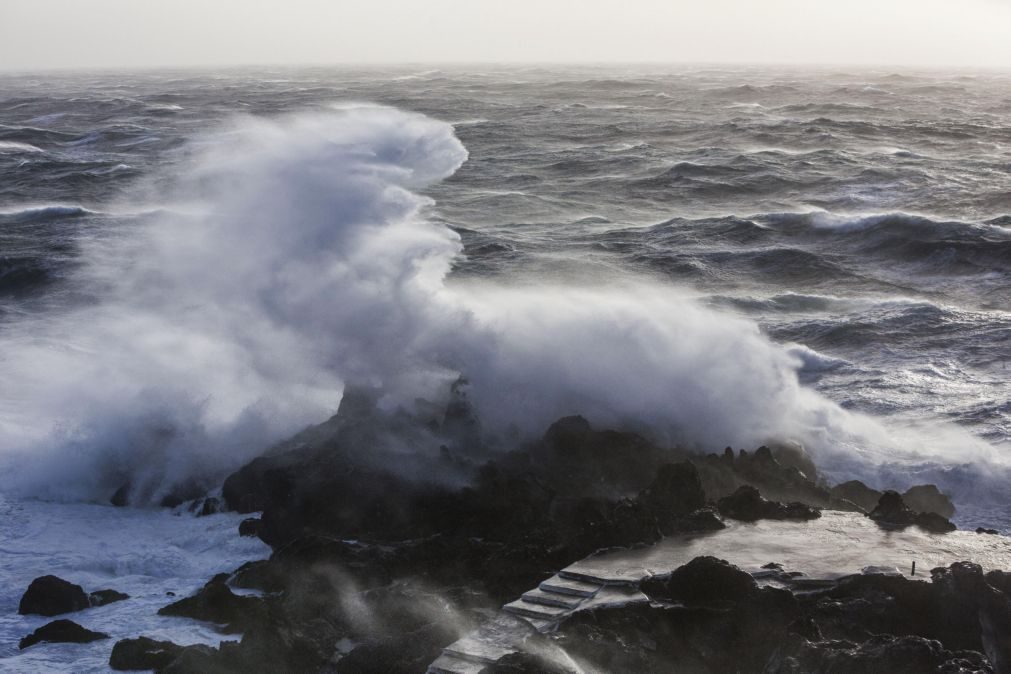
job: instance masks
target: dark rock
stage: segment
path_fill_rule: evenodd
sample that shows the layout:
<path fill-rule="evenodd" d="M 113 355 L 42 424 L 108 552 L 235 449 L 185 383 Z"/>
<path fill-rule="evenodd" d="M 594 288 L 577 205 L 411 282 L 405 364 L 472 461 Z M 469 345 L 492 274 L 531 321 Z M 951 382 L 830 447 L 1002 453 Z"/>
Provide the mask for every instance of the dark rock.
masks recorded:
<path fill-rule="evenodd" d="M 755 579 L 749 574 L 726 561 L 707 556 L 697 558 L 673 571 L 669 577 L 655 577 L 644 580 L 642 584 L 642 591 L 652 597 L 689 603 L 708 603 L 716 601 L 738 601 L 752 596 L 759 590 Z"/>
<path fill-rule="evenodd" d="M 803 503 L 795 502 L 786 504 L 767 500 L 763 498 L 757 489 L 749 485 L 743 485 L 733 494 L 723 498 L 718 501 L 719 512 L 726 517 L 751 522 L 761 519 L 771 519 L 784 520 L 788 519 L 807 520 L 819 518 L 821 514 L 819 510 Z"/>
<path fill-rule="evenodd" d="M 206 492 L 205 488 L 195 481 L 191 480 L 175 485 L 162 498 L 159 505 L 165 508 L 174 508 L 185 502 L 200 498 L 204 496 Z"/>
<path fill-rule="evenodd" d="M 914 511 L 906 505 L 902 496 L 892 490 L 887 490 L 881 497 L 878 504 L 867 516 L 886 527 L 906 527 L 914 524 L 928 531 L 936 533 L 943 533 L 956 530 L 956 526 L 942 516 L 932 512 L 920 513 Z"/>
<path fill-rule="evenodd" d="M 19 641 L 19 649 L 24 649 L 41 642 L 66 643 L 86 643 L 109 638 L 109 635 L 89 630 L 70 620 L 62 619 L 47 623 Z"/>
<path fill-rule="evenodd" d="M 91 607 L 97 607 L 104 606 L 108 604 L 129 599 L 129 595 L 110 589 L 104 589 L 91 592 L 88 596 Z"/>
<path fill-rule="evenodd" d="M 669 463 L 660 466 L 652 483 L 639 497 L 640 502 L 651 510 L 662 532 L 668 534 L 673 532 L 678 519 L 703 507 L 706 501 L 698 471 L 692 463 L 686 461 L 677 464 Z"/>
<path fill-rule="evenodd" d="M 110 499 L 110 504 L 117 507 L 124 507 L 128 505 L 131 486 L 130 483 L 125 483 L 119 487 Z"/>
<path fill-rule="evenodd" d="M 191 645 L 183 648 L 177 656 L 166 666 L 160 670 L 158 674 L 236 674 L 243 671 L 241 667 L 232 666 L 240 663 L 229 663 L 219 650 L 206 645 Z M 272 671 L 269 669 L 257 669 L 261 671 Z"/>
<path fill-rule="evenodd" d="M 1000 535 L 998 530 L 981 527 L 977 527 L 975 531 L 977 534 Z"/>
<path fill-rule="evenodd" d="M 583 670 L 563 666 L 556 661 L 531 652 L 517 652 L 502 657 L 498 661 L 483 668 L 479 674 L 575 674 Z"/>
<path fill-rule="evenodd" d="M 869 487 L 859 480 L 852 480 L 832 487 L 830 491 L 833 498 L 854 503 L 865 513 L 872 511 L 877 507 L 878 503 L 882 496 L 882 492 Z"/>
<path fill-rule="evenodd" d="M 949 497 L 939 491 L 935 485 L 930 484 L 926 485 L 920 485 L 912 487 L 902 494 L 903 501 L 915 512 L 926 513 L 935 513 L 947 519 L 953 517 L 956 511 Z"/>
<path fill-rule="evenodd" d="M 674 531 L 680 533 L 690 533 L 720 530 L 726 528 L 726 526 L 713 507 L 705 507 L 694 511 L 684 516 L 677 518 L 673 525 Z"/>
<path fill-rule="evenodd" d="M 80 586 L 51 575 L 47 575 L 34 579 L 21 599 L 18 610 L 19 614 L 34 614 L 46 616 L 50 616 L 82 610 L 91 606 L 87 595 Z"/>
<path fill-rule="evenodd" d="M 226 632 L 239 632 L 264 620 L 265 607 L 263 601 L 257 597 L 235 595 L 226 584 L 227 574 L 221 574 L 213 579 L 195 594 L 164 607 L 158 611 L 158 615 L 181 616 L 223 625 Z"/>
<path fill-rule="evenodd" d="M 222 505 L 219 499 L 215 497 L 208 497 L 203 500 L 197 516 L 206 516 L 219 513 L 223 510 Z"/>
<path fill-rule="evenodd" d="M 247 537 L 256 537 L 259 533 L 261 521 L 259 518 L 247 518 L 240 522 L 239 529 L 239 535 Z"/>
<path fill-rule="evenodd" d="M 113 647 L 109 662 L 111 669 L 120 671 L 151 670 L 160 671 L 169 665 L 182 651 L 184 647 L 165 641 L 158 641 L 142 636 L 137 638 L 120 640 Z"/>
<path fill-rule="evenodd" d="M 797 443 L 774 443 L 771 447 L 771 454 L 778 464 L 784 467 L 797 469 L 808 481 L 817 482 L 818 478 L 818 472 L 814 462 L 807 453 L 803 446 Z"/>
<path fill-rule="evenodd" d="M 887 490 L 882 495 L 877 505 L 867 516 L 882 525 L 900 527 L 910 526 L 916 521 L 916 514 L 905 503 L 899 493 L 893 490 Z"/>
<path fill-rule="evenodd" d="M 942 516 L 934 512 L 922 512 L 917 514 L 914 523 L 922 529 L 935 533 L 945 533 L 957 530 L 957 526 Z"/>
<path fill-rule="evenodd" d="M 810 672 L 828 672 L 872 674 L 924 674 L 930 672 L 987 672 L 986 662 L 975 653 L 954 653 L 945 649 L 940 642 L 916 636 L 877 635 L 858 645 L 844 641 L 813 643 L 799 641 L 789 656 L 780 651 L 763 671 L 768 674 L 800 674 Z"/>

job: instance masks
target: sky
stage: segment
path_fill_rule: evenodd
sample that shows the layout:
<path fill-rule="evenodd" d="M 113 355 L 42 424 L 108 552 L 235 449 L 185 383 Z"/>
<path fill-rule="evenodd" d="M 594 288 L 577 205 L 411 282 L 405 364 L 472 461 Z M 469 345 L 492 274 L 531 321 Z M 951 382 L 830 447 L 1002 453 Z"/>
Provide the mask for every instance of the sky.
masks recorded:
<path fill-rule="evenodd" d="M 1011 68 L 1011 0 L 296 0 L 0 0 L 0 70 L 103 67 L 122 68 L 275 64 L 543 62 L 641 62 L 823 64 Z"/>

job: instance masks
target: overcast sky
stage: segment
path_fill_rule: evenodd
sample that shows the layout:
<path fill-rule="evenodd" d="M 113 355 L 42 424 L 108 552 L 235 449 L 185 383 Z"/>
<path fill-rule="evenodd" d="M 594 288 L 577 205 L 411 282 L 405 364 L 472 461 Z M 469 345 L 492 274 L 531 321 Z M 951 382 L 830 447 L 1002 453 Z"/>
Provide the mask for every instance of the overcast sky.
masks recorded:
<path fill-rule="evenodd" d="M 62 67 L 136 67 L 247 64 L 454 62 L 735 62 L 806 64 L 865 64 L 931 66 L 975 66 L 1011 68 L 1011 0 L 326 0 L 0 0 L 0 69 L 17 70 Z"/>

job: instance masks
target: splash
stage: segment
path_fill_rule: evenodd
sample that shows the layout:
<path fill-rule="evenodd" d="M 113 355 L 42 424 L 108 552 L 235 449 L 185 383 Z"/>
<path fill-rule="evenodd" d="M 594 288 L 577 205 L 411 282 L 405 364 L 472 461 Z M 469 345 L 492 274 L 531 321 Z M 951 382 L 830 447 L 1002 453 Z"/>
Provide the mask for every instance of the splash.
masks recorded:
<path fill-rule="evenodd" d="M 170 486 L 194 476 L 221 476 L 284 437 L 333 413 L 348 383 L 379 388 L 388 409 L 410 408 L 418 398 L 438 401 L 462 374 L 469 380 L 469 394 L 489 435 L 534 435 L 559 416 L 581 413 L 600 425 L 636 427 L 664 442 L 703 448 L 756 445 L 774 437 L 800 440 L 829 466 L 873 465 L 887 457 L 946 455 L 950 441 L 910 444 L 871 419 L 847 412 L 798 383 L 805 356 L 767 340 L 755 324 L 707 309 L 676 289 L 630 278 L 596 287 L 532 286 L 504 287 L 480 283 L 446 283 L 452 264 L 464 251 L 456 232 L 425 217 L 432 202 L 419 192 L 454 173 L 468 157 L 450 125 L 418 115 L 374 106 L 347 106 L 330 112 L 238 121 L 205 146 L 178 175 L 165 177 L 162 200 L 170 203 L 126 232 L 93 243 L 75 283 L 101 299 L 90 305 L 17 323 L 2 334 L 0 440 L 5 466 L 4 488 L 61 498 L 102 498 L 128 480 L 138 498 L 155 500 Z M 987 455 L 990 449 L 958 435 L 960 459 Z"/>

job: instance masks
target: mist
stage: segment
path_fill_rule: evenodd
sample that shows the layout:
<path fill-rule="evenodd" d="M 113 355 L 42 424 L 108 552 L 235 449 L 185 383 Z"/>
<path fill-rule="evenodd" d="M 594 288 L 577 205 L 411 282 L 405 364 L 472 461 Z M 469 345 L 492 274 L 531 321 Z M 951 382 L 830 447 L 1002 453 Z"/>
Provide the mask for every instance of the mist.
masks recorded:
<path fill-rule="evenodd" d="M 712 2 L 641 0 L 632 3 L 613 0 L 519 0 L 509 3 L 478 3 L 459 0 L 389 0 L 379 3 L 294 0 L 287 2 L 222 0 L 212 3 L 183 0 L 168 3 L 121 0 L 7 0 L 0 4 L 0 69 L 177 67 L 264 64 L 547 62 L 582 63 L 634 63 L 638 62 L 815 64 L 1011 68 L 1011 44 L 1006 31 L 1011 22 L 1011 4 L 1002 0 L 969 0 L 957 3 L 934 0 L 857 0 L 845 3 L 813 3 L 800 0 L 716 0 Z"/>
<path fill-rule="evenodd" d="M 774 344 L 753 323 L 705 308 L 675 287 L 630 276 L 591 288 L 549 284 L 509 287 L 481 282 L 451 282 L 451 265 L 465 252 L 457 232 L 426 217 L 433 202 L 418 191 L 453 174 L 468 157 L 451 124 L 394 109 L 369 105 L 345 105 L 326 112 L 302 113 L 271 119 L 239 118 L 208 134 L 185 166 L 136 187 L 131 208 L 147 203 L 152 209 L 130 226 L 85 245 L 75 286 L 103 300 L 26 319 L 8 329 L 1 341 L 0 377 L 8 387 L 0 414 L 0 457 L 13 490 L 59 498 L 102 498 L 126 480 L 140 499 L 155 500 L 170 487 L 194 476 L 222 476 L 262 452 L 266 446 L 334 413 L 348 384 L 378 389 L 383 407 L 411 411 L 418 399 L 443 403 L 460 377 L 489 437 L 535 438 L 558 417 L 581 413 L 599 426 L 634 428 L 663 443 L 713 451 L 728 445 L 751 447 L 778 439 L 804 443 L 827 470 L 843 474 L 870 474 L 879 462 L 949 458 L 989 460 L 995 450 L 961 431 L 889 429 L 868 417 L 846 411 L 799 383 L 798 372 L 817 355 Z"/>

